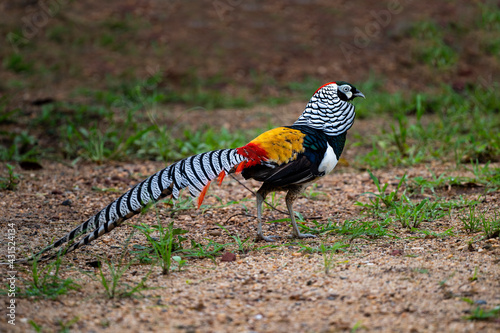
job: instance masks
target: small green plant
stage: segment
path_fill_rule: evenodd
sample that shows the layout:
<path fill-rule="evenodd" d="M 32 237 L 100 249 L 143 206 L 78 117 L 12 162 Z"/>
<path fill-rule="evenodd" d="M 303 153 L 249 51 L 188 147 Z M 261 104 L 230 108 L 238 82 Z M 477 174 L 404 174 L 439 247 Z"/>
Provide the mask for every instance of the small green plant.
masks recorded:
<path fill-rule="evenodd" d="M 8 70 L 15 72 L 15 73 L 32 72 L 33 68 L 33 63 L 30 61 L 26 61 L 21 53 L 13 53 L 9 56 L 4 58 L 3 63 L 3 67 Z"/>
<path fill-rule="evenodd" d="M 392 136 L 395 144 L 401 156 L 407 156 L 408 152 L 409 146 L 407 142 L 408 129 L 407 118 L 405 115 L 399 115 L 398 118 L 399 131 L 397 131 L 394 125 L 391 125 L 392 132 Z"/>
<path fill-rule="evenodd" d="M 137 293 L 141 293 L 142 291 L 147 289 L 145 283 L 151 271 L 146 274 L 141 280 L 140 282 L 133 286 L 122 281 L 122 278 L 126 271 L 129 269 L 133 262 L 131 261 L 123 263 L 123 260 L 127 251 L 124 251 L 120 257 L 118 264 L 116 264 L 109 260 L 103 260 L 109 273 L 109 277 L 104 271 L 101 263 L 99 263 L 99 273 L 98 278 L 105 290 L 107 297 L 112 299 L 116 297 L 119 298 L 123 298 L 130 297 Z"/>
<path fill-rule="evenodd" d="M 406 193 L 406 190 L 399 194 L 399 190 L 406 179 L 406 175 L 401 178 L 395 190 L 387 193 L 388 184 L 381 186 L 379 180 L 370 171 L 369 173 L 377 188 L 379 193 L 367 192 L 371 194 L 370 203 L 362 203 L 358 202 L 355 204 L 363 207 L 363 210 L 374 216 L 386 219 L 390 217 L 395 221 L 399 221 L 403 227 L 410 229 L 416 228 L 424 221 L 433 221 L 442 217 L 450 212 L 450 204 L 442 202 L 439 200 L 432 201 L 427 198 L 418 202 L 414 203 Z"/>
<path fill-rule="evenodd" d="M 187 239 L 181 236 L 189 231 L 186 230 L 173 228 L 174 222 L 169 223 L 166 227 L 162 225 L 158 218 L 158 224 L 152 227 L 143 223 L 133 226 L 138 230 L 146 237 L 150 246 L 149 251 L 145 250 L 147 252 L 151 253 L 162 269 L 162 274 L 167 275 L 169 274 L 172 262 L 172 253 L 181 248 L 180 243 Z M 179 262 L 183 260 L 175 260 Z M 183 266 L 186 264 L 183 261 Z"/>
<path fill-rule="evenodd" d="M 470 315 L 464 318 L 468 320 L 485 321 L 491 320 L 496 318 L 500 318 L 500 306 L 497 306 L 489 310 L 486 310 L 478 306 L 473 310 L 472 310 Z"/>
<path fill-rule="evenodd" d="M 439 281 L 439 285 L 441 288 L 445 288 L 446 287 L 446 283 L 455 276 L 456 272 L 457 271 L 453 271 L 450 275 L 443 279 L 444 280 Z"/>
<path fill-rule="evenodd" d="M 397 219 L 401 222 L 402 226 L 409 229 L 413 228 L 417 228 L 423 220 L 425 215 L 421 214 L 422 207 L 426 204 L 427 200 L 421 201 L 418 205 L 414 205 L 409 199 L 405 197 L 406 201 L 406 204 L 400 205 L 395 208 L 395 215 Z"/>
<path fill-rule="evenodd" d="M 34 162 L 38 160 L 41 154 L 37 145 L 38 143 L 36 138 L 28 133 L 27 131 L 24 131 L 20 133 L 7 133 L 6 145 L 0 145 L 0 160 L 7 161 L 32 161 Z"/>
<path fill-rule="evenodd" d="M 351 333 L 354 333 L 361 329 L 366 329 L 366 325 L 365 327 L 359 319 L 353 326 L 351 329 Z"/>
<path fill-rule="evenodd" d="M 470 234 L 473 233 L 480 231 L 480 220 L 476 215 L 476 206 L 470 206 L 468 215 L 459 218 L 462 222 L 464 225 L 463 227 L 466 232 Z"/>
<path fill-rule="evenodd" d="M 330 246 L 325 246 L 325 243 L 321 243 L 320 248 L 323 257 L 324 271 L 326 275 L 329 275 L 329 272 L 333 265 L 334 254 L 340 250 L 341 249 L 348 246 L 348 245 L 341 242 L 337 242 Z"/>
<path fill-rule="evenodd" d="M 169 210 L 170 212 L 170 216 L 173 217 L 178 213 L 184 211 L 192 209 L 196 207 L 194 203 L 193 199 L 191 196 L 183 197 L 182 197 L 177 200 L 169 199 L 161 201 L 170 206 L 171 206 Z"/>
<path fill-rule="evenodd" d="M 31 280 L 25 281 L 25 290 L 21 292 L 21 296 L 41 298 L 56 299 L 58 296 L 67 294 L 71 290 L 77 290 L 81 287 L 71 278 L 62 279 L 60 276 L 62 260 L 58 256 L 54 261 L 50 262 L 41 268 L 36 257 L 31 264 L 31 271 L 30 269 Z"/>
<path fill-rule="evenodd" d="M 14 166 L 10 165 L 11 164 L 6 164 L 8 175 L 7 177 L 0 177 L 0 190 L 15 190 L 19 182 L 19 177 L 20 175 L 14 172 Z"/>
<path fill-rule="evenodd" d="M 485 163 L 482 167 L 477 161 L 471 163 L 471 169 L 469 169 L 474 175 L 474 177 L 468 178 L 466 180 L 471 183 L 475 183 L 483 185 L 487 187 L 490 191 L 494 191 L 500 189 L 500 168 L 493 168 L 495 169 L 490 168 L 490 162 Z"/>
<path fill-rule="evenodd" d="M 470 199 L 461 195 L 460 195 L 458 199 L 452 200 L 450 200 L 446 202 L 442 202 L 443 207 L 447 207 L 451 212 L 451 209 L 458 208 L 466 208 L 474 206 L 476 206 L 485 200 L 480 196 L 476 199 L 472 198 Z"/>
<path fill-rule="evenodd" d="M 306 224 L 298 224 L 299 227 L 301 232 L 321 235 L 322 234 L 334 232 L 338 229 L 337 223 L 333 221 L 330 219 L 328 219 L 327 223 L 323 223 L 319 222 L 316 220 L 312 220 L 311 222 L 314 226 L 310 226 Z"/>
<path fill-rule="evenodd" d="M 469 278 L 470 281 L 476 281 L 478 278 L 478 274 L 479 268 L 476 266 L 474 270 L 474 272 L 472 276 L 472 277 Z"/>
<path fill-rule="evenodd" d="M 500 217 L 497 211 L 490 217 L 487 216 L 487 212 L 476 212 L 475 206 L 471 206 L 469 209 L 469 213 L 464 217 L 459 217 L 464 224 L 464 229 L 469 233 L 475 233 L 482 230 L 486 239 L 492 238 L 499 237 L 500 233 Z"/>
<path fill-rule="evenodd" d="M 104 288 L 106 296 L 111 299 L 116 298 L 122 298 L 131 297 L 138 293 L 140 294 L 144 290 L 148 289 L 145 284 L 147 279 L 151 273 L 151 270 L 143 277 L 139 283 L 132 285 L 122 281 L 123 276 L 134 263 L 134 260 L 125 260 L 130 258 L 128 248 L 130 240 L 134 234 L 133 231 L 126 240 L 121 254 L 120 255 L 117 264 L 107 258 L 103 258 L 97 262 L 98 273 L 90 273 L 82 271 L 94 280 L 99 281 Z"/>
<path fill-rule="evenodd" d="M 181 271 L 182 267 L 184 267 L 187 263 L 187 261 L 183 259 L 179 256 L 172 256 L 172 261 L 173 259 L 176 263 L 177 261 L 178 270 Z"/>
<path fill-rule="evenodd" d="M 493 216 L 489 218 L 485 216 L 485 214 L 480 215 L 481 220 L 484 234 L 485 238 L 487 239 L 500 237 L 500 215 L 495 211 Z"/>
<path fill-rule="evenodd" d="M 58 333 L 67 333 L 71 332 L 71 327 L 76 323 L 79 321 L 79 317 L 75 316 L 74 318 L 66 322 L 61 321 L 58 321 L 59 328 Z M 33 320 L 29 320 L 28 322 L 33 329 L 37 332 L 43 332 L 44 328 Z"/>
<path fill-rule="evenodd" d="M 416 228 L 424 221 L 430 221 L 438 219 L 445 215 L 446 213 L 438 210 L 440 206 L 439 202 L 431 202 L 427 199 L 422 200 L 420 203 L 416 204 L 411 201 L 407 196 L 403 194 L 400 204 L 395 207 L 394 212 L 396 219 L 400 221 L 401 225 L 409 229 Z"/>
<path fill-rule="evenodd" d="M 267 205 L 269 204 L 262 205 L 264 210 L 268 209 L 270 210 L 274 209 L 270 206 L 277 207 L 279 205 L 281 197 L 282 198 L 284 197 L 280 195 L 279 196 L 276 192 L 272 192 L 270 196 L 271 200 L 269 201 L 268 201 L 271 206 Z"/>
<path fill-rule="evenodd" d="M 480 13 L 480 19 L 478 19 L 477 25 L 481 28 L 490 31 L 500 31 L 500 12 L 493 2 L 484 1 L 486 2 L 477 2 L 477 6 L 479 7 Z"/>
<path fill-rule="evenodd" d="M 371 221 L 351 220 L 347 220 L 342 223 L 340 222 L 335 222 L 330 219 L 329 218 L 327 223 L 321 223 L 315 220 L 311 221 L 314 226 L 303 225 L 299 225 L 302 232 L 319 235 L 326 234 L 337 234 L 342 236 L 352 242 L 354 240 L 358 238 L 367 239 L 375 239 L 383 237 L 389 237 L 396 238 L 398 237 L 388 231 L 388 227 L 392 222 L 391 218 L 386 218 L 382 221 Z"/>
<path fill-rule="evenodd" d="M 193 240 L 191 240 L 191 247 L 179 250 L 179 251 L 183 253 L 185 257 L 199 258 L 199 259 L 203 258 L 207 258 L 214 259 L 216 255 L 220 254 L 229 244 L 220 244 L 208 238 L 208 244 L 204 245 Z"/>
<path fill-rule="evenodd" d="M 342 224 L 339 223 L 334 231 L 337 234 L 343 235 L 347 239 L 352 242 L 354 240 L 359 238 L 368 240 L 373 239 L 377 239 L 383 237 L 389 237 L 396 238 L 398 237 L 388 231 L 388 227 L 392 221 L 390 218 L 386 218 L 382 221 L 369 221 L 351 220 L 347 220 Z"/>
<path fill-rule="evenodd" d="M 250 252 L 249 251 L 252 246 L 253 248 L 254 243 L 253 242 L 249 242 L 252 238 L 253 237 L 250 237 L 243 241 L 239 235 L 237 234 L 234 235 L 229 232 L 224 226 L 218 224 L 219 227 L 229 234 L 231 238 L 235 239 L 235 243 L 238 247 L 237 251 L 244 253 Z"/>
<path fill-rule="evenodd" d="M 382 187 L 379 180 L 369 169 L 368 172 L 370 177 L 373 181 L 377 187 L 378 193 L 368 192 L 362 194 L 371 194 L 373 196 L 369 198 L 370 203 L 366 204 L 360 202 L 356 202 L 356 205 L 363 207 L 364 210 L 372 214 L 376 215 L 381 212 L 389 208 L 394 208 L 398 199 L 398 193 L 402 185 L 406 179 L 406 175 L 403 176 L 398 183 L 396 189 L 388 193 L 386 193 L 389 184 L 384 184 Z"/>
<path fill-rule="evenodd" d="M 448 176 L 444 173 L 441 173 L 438 177 L 432 170 L 428 170 L 431 172 L 431 179 L 429 179 L 419 176 L 409 179 L 409 186 L 411 191 L 416 192 L 419 188 L 421 194 L 425 194 L 426 190 L 430 190 L 432 194 L 436 195 L 436 189 L 442 188 L 448 186 L 458 186 L 470 181 L 465 177 Z"/>

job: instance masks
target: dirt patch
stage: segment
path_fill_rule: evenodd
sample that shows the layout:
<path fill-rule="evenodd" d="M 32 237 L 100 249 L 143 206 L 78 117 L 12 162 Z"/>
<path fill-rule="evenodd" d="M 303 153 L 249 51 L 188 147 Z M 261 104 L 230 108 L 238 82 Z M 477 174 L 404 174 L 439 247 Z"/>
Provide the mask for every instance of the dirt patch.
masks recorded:
<path fill-rule="evenodd" d="M 285 223 L 265 224 L 265 233 L 282 236 L 274 248 L 256 249 L 267 244 L 258 242 L 248 247 L 246 252 L 238 252 L 234 245 L 228 249 L 237 254 L 235 261 L 226 262 L 221 259 L 187 259 L 187 266 L 164 277 L 158 266 L 132 265 L 122 278 L 123 283 L 136 284 L 149 273 L 143 297 L 108 300 L 101 284 L 88 276 L 99 272 L 88 264 L 101 257 L 118 262 L 123 245 L 133 229 L 128 223 L 64 259 L 61 276 L 74 278 L 82 287 L 54 300 L 17 299 L 17 319 L 15 327 L 0 323 L 3 330 L 22 332 L 28 330 L 30 319 L 45 329 L 56 330 L 60 325 L 78 317 L 72 331 L 110 331 L 232 332 L 237 331 L 277 332 L 293 331 L 312 332 L 349 331 L 356 327 L 367 331 L 402 332 L 472 331 L 493 332 L 498 330 L 500 322 L 469 321 L 464 319 L 479 304 L 491 308 L 500 303 L 500 243 L 499 239 L 481 240 L 479 233 L 471 235 L 465 232 L 457 211 L 436 221 L 424 223 L 420 228 L 438 234 L 452 229 L 453 233 L 446 236 L 422 235 L 393 224 L 390 228 L 391 237 L 354 239 L 348 251 L 335 253 L 329 275 L 325 274 L 323 256 L 300 251 L 299 244 L 286 238 L 292 229 Z M 42 170 L 22 171 L 18 188 L 15 192 L 3 192 L 0 201 L 4 223 L 15 223 L 18 252 L 21 257 L 44 246 L 93 214 L 133 184 L 162 167 L 163 163 L 112 163 L 101 166 L 82 164 L 75 168 L 56 162 L 44 161 Z M 232 179 L 227 179 L 221 187 L 212 186 L 205 203 L 211 206 L 203 210 L 187 209 L 173 215 L 168 205 L 160 204 L 146 214 L 133 218 L 130 223 L 156 224 L 156 215 L 163 222 L 175 221 L 175 226 L 190 231 L 185 236 L 205 245 L 210 240 L 226 244 L 235 241 L 216 224 L 222 224 L 231 234 L 254 239 L 256 226 L 253 196 Z M 319 195 L 300 198 L 295 208 L 305 216 L 316 216 L 320 222 L 353 220 L 360 217 L 360 207 L 353 205 L 357 201 L 367 201 L 363 193 L 377 190 L 367 173 L 339 165 L 338 170 L 318 183 L 314 189 Z M 392 169 L 376 172 L 381 181 L 395 186 L 402 175 L 431 177 L 431 172 L 439 173 L 452 165 L 431 165 L 405 169 Z M 498 209 L 500 192 L 484 193 L 479 209 Z M 343 238 L 340 234 L 299 242 L 308 246 L 331 245 Z M 441 193 L 447 200 L 461 196 L 470 199 L 479 197 L 476 192 L 451 190 Z M 276 211 L 266 210 L 264 214 L 267 221 L 286 217 Z M 146 244 L 144 238 L 136 233 L 129 246 Z M 18 283 L 29 278 L 25 267 L 17 273 Z M 240 204 L 219 206 L 232 200 L 241 200 Z M 278 195 L 280 209 L 284 208 L 283 197 Z M 110 188 L 118 193 L 97 191 Z M 258 183 L 246 183 L 256 190 Z M 380 221 L 374 220 L 374 228 Z"/>

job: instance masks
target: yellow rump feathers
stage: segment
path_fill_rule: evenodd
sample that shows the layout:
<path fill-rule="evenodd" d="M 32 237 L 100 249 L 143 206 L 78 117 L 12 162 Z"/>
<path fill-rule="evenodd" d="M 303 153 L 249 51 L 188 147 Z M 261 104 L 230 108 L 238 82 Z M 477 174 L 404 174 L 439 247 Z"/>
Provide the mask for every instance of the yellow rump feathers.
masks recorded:
<path fill-rule="evenodd" d="M 295 159 L 298 154 L 305 151 L 303 144 L 305 134 L 298 130 L 284 127 L 279 127 L 263 133 L 250 142 L 249 145 L 253 144 L 258 146 L 266 152 L 267 160 L 275 162 L 280 165 Z"/>

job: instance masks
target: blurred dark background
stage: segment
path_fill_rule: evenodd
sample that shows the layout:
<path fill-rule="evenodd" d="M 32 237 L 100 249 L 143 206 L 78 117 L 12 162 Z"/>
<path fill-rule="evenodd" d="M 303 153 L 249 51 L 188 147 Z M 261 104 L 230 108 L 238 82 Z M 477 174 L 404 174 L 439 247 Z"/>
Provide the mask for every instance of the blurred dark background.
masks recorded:
<path fill-rule="evenodd" d="M 256 101 L 268 97 L 285 97 L 294 90 L 294 83 L 342 80 L 358 84 L 370 78 L 382 78 L 387 91 L 406 90 L 427 91 L 440 84 L 451 85 L 458 91 L 468 84 L 476 84 L 478 79 L 491 80 L 500 75 L 500 37 L 498 27 L 498 1 L 418 1 L 414 0 L 368 1 L 313 0 L 275 1 L 210 0 L 206 1 L 150 0 L 71 1 L 67 0 L 4 0 L 1 5 L 0 31 L 5 38 L 1 46 L 0 94 L 14 100 L 67 99 L 79 88 L 105 89 L 124 82 L 140 80 L 157 73 L 164 91 L 173 93 L 194 87 L 203 91 L 215 91 Z"/>

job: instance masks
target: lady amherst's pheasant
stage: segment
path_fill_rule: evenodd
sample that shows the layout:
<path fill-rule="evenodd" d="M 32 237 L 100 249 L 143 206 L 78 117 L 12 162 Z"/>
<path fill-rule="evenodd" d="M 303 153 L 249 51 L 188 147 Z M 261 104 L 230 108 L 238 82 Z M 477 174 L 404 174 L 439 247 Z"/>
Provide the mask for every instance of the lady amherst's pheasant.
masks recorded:
<path fill-rule="evenodd" d="M 262 205 L 268 193 L 276 191 L 286 191 L 286 204 L 292 224 L 292 237 L 314 237 L 309 234 L 301 234 L 294 218 L 293 203 L 297 197 L 310 183 L 332 171 L 336 165 L 344 148 L 347 130 L 352 126 L 355 116 L 355 108 L 350 102 L 356 97 L 365 97 L 362 93 L 349 83 L 339 81 L 325 84 L 316 91 L 306 106 L 305 110 L 293 125 L 275 128 L 260 135 L 243 147 L 212 151 L 185 158 L 161 170 L 135 186 L 112 203 L 31 258 L 37 257 L 49 250 L 75 239 L 81 235 L 85 236 L 60 252 L 66 253 L 88 244 L 102 235 L 111 231 L 125 220 L 140 212 L 145 205 L 170 195 L 177 200 L 180 190 L 189 187 L 190 194 L 194 197 L 199 195 L 198 204 L 200 207 L 211 181 L 216 178 L 221 182 L 226 174 L 242 172 L 244 179 L 253 179 L 264 182 L 256 194 L 258 223 L 257 236 L 262 240 L 273 241 L 273 236 L 264 236 L 262 230 Z M 41 258 L 43 260 L 53 258 L 54 255 Z"/>

